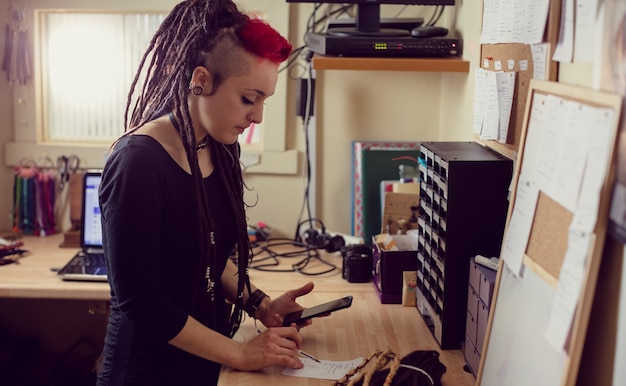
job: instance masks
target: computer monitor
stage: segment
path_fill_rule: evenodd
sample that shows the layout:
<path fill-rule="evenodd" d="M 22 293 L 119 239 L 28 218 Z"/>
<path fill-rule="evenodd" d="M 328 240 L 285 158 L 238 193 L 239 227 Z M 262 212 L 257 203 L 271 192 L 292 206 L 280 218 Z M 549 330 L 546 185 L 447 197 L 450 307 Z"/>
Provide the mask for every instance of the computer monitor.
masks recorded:
<path fill-rule="evenodd" d="M 405 36 L 409 34 L 409 31 L 397 29 L 385 28 L 380 28 L 380 5 L 385 4 L 410 5 L 429 5 L 438 6 L 454 5 L 456 0 L 327 0 L 323 1 L 307 0 L 285 0 L 289 3 L 317 3 L 340 4 L 355 4 L 357 8 L 356 23 L 356 27 L 344 27 L 328 29 L 327 33 L 331 35 L 350 36 Z"/>

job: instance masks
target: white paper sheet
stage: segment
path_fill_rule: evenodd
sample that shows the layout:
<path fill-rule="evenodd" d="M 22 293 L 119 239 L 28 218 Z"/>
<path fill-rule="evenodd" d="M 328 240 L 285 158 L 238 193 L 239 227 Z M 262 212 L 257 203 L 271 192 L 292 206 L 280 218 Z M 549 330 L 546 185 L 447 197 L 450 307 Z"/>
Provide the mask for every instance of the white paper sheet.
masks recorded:
<path fill-rule="evenodd" d="M 480 69 L 477 69 L 475 73 L 475 91 L 474 132 L 484 140 L 496 140 L 500 142 L 506 142 L 511 112 L 512 102 L 514 92 L 516 72 L 497 72 Z"/>
<path fill-rule="evenodd" d="M 497 77 L 494 72 L 481 69 L 476 69 L 475 106 L 474 132 L 479 135 L 482 139 L 489 140 L 496 140 L 498 137 L 499 107 Z"/>
<path fill-rule="evenodd" d="M 358 358 L 346 361 L 331 361 L 323 360 L 319 363 L 309 358 L 300 358 L 304 365 L 302 369 L 285 368 L 281 373 L 284 375 L 307 378 L 312 378 L 328 380 L 337 380 L 343 377 L 347 372 L 361 364 L 364 358 L 360 357 Z"/>
<path fill-rule="evenodd" d="M 482 131 L 484 120 L 484 111 L 485 107 L 483 101 L 486 100 L 486 79 L 487 75 L 485 70 L 479 69 L 475 69 L 475 75 L 474 118 L 473 130 L 475 134 L 480 135 Z"/>
<path fill-rule="evenodd" d="M 534 68 L 533 77 L 535 79 L 544 80 L 548 80 L 547 65 L 547 60 L 549 51 L 549 47 L 547 43 L 531 44 L 530 46 L 533 63 L 533 70 Z"/>
<path fill-rule="evenodd" d="M 590 233 L 594 230 L 597 219 L 601 190 L 603 182 L 606 176 L 609 161 L 608 157 L 611 153 L 612 139 L 611 135 L 614 125 L 614 113 L 612 109 L 604 108 L 597 108 L 583 104 L 580 109 L 585 111 L 580 118 L 588 120 L 580 123 L 587 126 L 590 133 L 588 137 L 588 144 L 589 148 L 585 168 L 585 172 L 581 188 L 577 206 L 571 226 L 581 231 Z"/>
<path fill-rule="evenodd" d="M 506 143 L 511 114 L 512 102 L 515 89 L 516 72 L 503 72 L 496 74 L 497 92 L 499 107 L 498 138 L 499 143 Z"/>
<path fill-rule="evenodd" d="M 549 8 L 549 0 L 528 0 L 524 1 L 514 0 L 484 0 L 483 5 L 483 22 L 480 43 L 485 44 L 510 43 L 521 43 L 532 44 L 542 42 L 544 32 Z"/>
<path fill-rule="evenodd" d="M 525 148 L 530 149 L 538 149 L 540 141 L 543 136 L 542 130 L 546 126 L 546 122 L 549 118 L 546 110 L 544 106 L 547 102 L 547 96 L 544 94 L 536 93 L 533 98 L 525 143 Z M 526 179 L 530 181 L 536 181 L 536 170 L 535 166 L 537 162 L 538 152 L 531 152 L 525 151 L 523 156 L 524 161 L 521 166 L 521 171 L 520 175 L 525 176 Z"/>
<path fill-rule="evenodd" d="M 583 109 L 580 103 L 553 96 L 549 96 L 543 106 L 545 114 L 547 118 L 544 124 L 536 165 L 537 184 L 540 190 L 562 205 L 571 212 L 575 212 L 585 167 L 588 149 L 588 140 L 591 128 L 585 125 L 591 119 L 585 115 L 591 112 L 587 109 Z"/>
<path fill-rule="evenodd" d="M 504 238 L 501 257 L 505 262 L 515 276 L 519 276 L 522 268 L 523 258 L 528 242 L 538 199 L 538 191 L 537 187 L 527 181 L 523 180 L 523 176 L 521 176 L 518 183 L 516 193 L 514 206 L 510 221 Z"/>
<path fill-rule="evenodd" d="M 594 48 L 595 36 L 596 16 L 598 9 L 598 0 L 577 0 L 576 3 L 575 28 L 575 34 L 574 61 L 579 62 L 583 62 L 594 63 L 594 56 L 595 46 Z"/>
<path fill-rule="evenodd" d="M 540 190 L 551 196 L 551 188 L 555 172 L 558 162 L 559 147 L 562 142 L 561 137 L 563 134 L 563 125 L 558 120 L 561 100 L 560 98 L 549 95 L 541 105 L 535 106 L 533 103 L 533 114 L 537 112 L 541 119 L 533 122 L 537 127 L 540 136 L 536 144 L 538 149 L 535 153 L 536 155 L 533 174 L 536 178 L 531 181 L 535 181 Z M 531 130 L 535 130 L 534 126 Z M 525 159 L 524 163 L 528 163 Z"/>
<path fill-rule="evenodd" d="M 574 18 L 575 4 L 574 0 L 562 0 L 561 7 L 561 15 L 559 35 L 557 45 L 553 57 L 553 61 L 564 62 L 571 62 L 573 57 L 574 45 Z"/>
<path fill-rule="evenodd" d="M 548 323 L 545 333 L 545 338 L 557 352 L 562 352 L 564 348 L 577 307 L 584 278 L 585 262 L 588 254 L 592 236 L 590 234 L 569 230 L 568 246 L 564 260 L 559 273 L 559 280 L 554 302 L 552 306 Z"/>

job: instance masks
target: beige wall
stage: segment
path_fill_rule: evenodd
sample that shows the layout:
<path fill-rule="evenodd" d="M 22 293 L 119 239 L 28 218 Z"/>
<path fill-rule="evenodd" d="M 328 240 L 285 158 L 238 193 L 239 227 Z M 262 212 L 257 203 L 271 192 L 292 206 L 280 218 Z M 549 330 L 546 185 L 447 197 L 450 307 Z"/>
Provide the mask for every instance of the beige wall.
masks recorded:
<path fill-rule="evenodd" d="M 3 71 L 0 73 L 0 144 L 4 144 L 13 139 L 13 110 L 12 93 Z M 12 204 L 12 197 L 13 175 L 11 168 L 3 167 L 3 163 L 0 163 L 0 231 L 5 231 L 10 229 L 10 211 Z M 2 0 L 0 3 L 0 20 L 6 20 L 6 12 L 9 4 L 8 0 Z M 0 31 L 0 42 L 2 42 L 2 52 L 4 52 L 5 31 L 3 27 Z M 4 161 L 4 146 L 0 146 L 0 159 Z"/>
<path fill-rule="evenodd" d="M 480 52 L 479 40 L 482 8 L 480 2 L 460 0 L 455 13 L 447 11 L 440 25 L 452 27 L 456 25 L 464 40 L 464 58 L 471 63 L 469 73 L 439 73 L 344 71 L 330 70 L 317 72 L 318 87 L 317 100 L 317 148 L 315 152 L 317 163 L 316 216 L 325 223 L 327 230 L 349 234 L 351 225 L 350 164 L 350 145 L 352 140 L 402 140 L 413 141 L 436 140 L 466 140 L 472 138 L 473 92 L 473 73 L 478 64 Z M 253 190 L 247 194 L 248 202 L 258 202 L 249 211 L 250 223 L 264 221 L 275 229 L 277 234 L 290 236 L 294 234 L 303 200 L 305 183 L 302 172 L 295 176 L 285 176 L 262 174 L 247 175 L 246 182 Z M 0 143 L 5 143 L 14 139 L 13 105 L 12 90 L 2 77 L 0 81 Z M 304 131 L 299 119 L 294 116 L 295 85 L 290 80 L 287 113 L 287 147 L 305 152 Z M 9 166 L 0 169 L 0 230 L 9 230 L 12 201 L 13 172 Z M 290 37 L 295 46 L 299 45 L 306 18 L 311 8 L 310 4 L 291 5 L 275 0 L 275 7 L 291 6 Z M 562 74 L 562 81 L 590 85 L 591 71 L 590 66 L 571 65 Z M 66 7 L 94 7 L 102 3 L 96 0 L 47 0 L 46 5 L 51 8 L 56 2 Z M 177 1 L 167 0 L 132 1 L 132 8 L 139 9 L 145 7 L 169 9 Z M 409 7 L 402 16 L 428 16 L 422 7 Z M 11 0 L 0 0 L 0 17 L 4 18 Z M 107 2 L 107 6 L 130 7 L 126 1 L 119 0 Z M 385 16 L 391 16 L 397 9 L 384 9 Z M 5 150 L 3 145 L 0 149 L 0 159 L 5 160 Z M 32 5 L 40 0 L 24 1 Z"/>

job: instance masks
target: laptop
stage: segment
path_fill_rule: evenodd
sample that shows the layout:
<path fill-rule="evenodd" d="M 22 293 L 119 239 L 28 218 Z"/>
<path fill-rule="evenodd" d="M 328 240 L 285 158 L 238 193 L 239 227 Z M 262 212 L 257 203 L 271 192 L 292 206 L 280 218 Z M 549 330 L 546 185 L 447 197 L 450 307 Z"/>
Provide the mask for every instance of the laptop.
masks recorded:
<path fill-rule="evenodd" d="M 102 175 L 102 170 L 87 170 L 83 176 L 80 239 L 81 250 L 75 254 L 65 266 L 58 271 L 57 275 L 64 280 L 85 281 L 107 281 L 107 271 L 106 264 L 103 253 L 102 238 L 101 213 L 99 204 L 98 193 Z"/>

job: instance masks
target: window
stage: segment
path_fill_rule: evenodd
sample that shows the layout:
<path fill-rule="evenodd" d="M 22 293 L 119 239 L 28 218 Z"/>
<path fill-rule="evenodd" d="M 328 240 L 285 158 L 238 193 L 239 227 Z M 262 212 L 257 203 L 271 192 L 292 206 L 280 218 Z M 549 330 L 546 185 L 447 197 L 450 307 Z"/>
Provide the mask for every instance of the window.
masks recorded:
<path fill-rule="evenodd" d="M 105 151 L 113 140 L 123 131 L 123 116 L 129 87 L 139 62 L 152 35 L 169 10 L 154 5 L 154 9 L 138 12 L 131 2 L 98 3 L 98 11 L 72 8 L 71 2 L 59 0 L 54 4 L 63 10 L 49 8 L 48 0 L 32 0 L 28 5 L 38 9 L 26 13 L 26 21 L 32 41 L 34 70 L 34 79 L 25 85 L 14 86 L 12 90 L 14 102 L 14 142 L 5 144 L 7 165 L 16 165 L 26 156 L 43 156 L 55 159 L 60 155 L 77 155 L 81 160 L 81 167 L 97 168 L 103 166 Z M 267 104 L 263 123 L 255 131 L 255 136 L 241 138 L 245 163 L 257 165 L 248 169 L 248 173 L 294 174 L 298 172 L 298 151 L 286 149 L 287 106 L 287 71 L 280 74 L 275 94 Z M 287 36 L 289 11 L 287 4 L 276 5 L 272 0 L 241 0 L 243 6 L 267 17 L 271 24 Z"/>
<path fill-rule="evenodd" d="M 123 114 L 126 105 L 128 90 L 145 49 L 154 33 L 164 18 L 165 14 L 127 13 L 41 12 L 39 16 L 41 28 L 40 36 L 42 89 L 42 133 L 44 142 L 110 143 L 123 132 Z"/>

